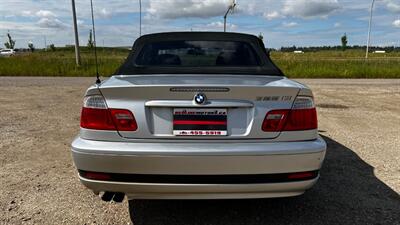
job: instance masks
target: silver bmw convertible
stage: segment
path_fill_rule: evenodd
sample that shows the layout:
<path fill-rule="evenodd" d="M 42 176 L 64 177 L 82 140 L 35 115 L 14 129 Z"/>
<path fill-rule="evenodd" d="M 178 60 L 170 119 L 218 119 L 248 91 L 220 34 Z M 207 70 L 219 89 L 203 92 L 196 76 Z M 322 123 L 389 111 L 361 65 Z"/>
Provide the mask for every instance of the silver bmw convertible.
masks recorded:
<path fill-rule="evenodd" d="M 137 39 L 130 54 L 124 63 L 112 77 L 88 88 L 84 97 L 80 125 L 80 133 L 72 143 L 72 155 L 81 183 L 101 196 L 103 200 L 121 202 L 126 195 L 129 200 L 138 199 L 199 199 L 287 197 L 301 195 L 317 182 L 326 151 L 326 143 L 318 134 L 317 115 L 312 92 L 307 86 L 286 78 L 282 72 L 271 60 L 261 40 L 253 35 L 234 33 L 204 32 L 175 32 L 145 35 Z"/>

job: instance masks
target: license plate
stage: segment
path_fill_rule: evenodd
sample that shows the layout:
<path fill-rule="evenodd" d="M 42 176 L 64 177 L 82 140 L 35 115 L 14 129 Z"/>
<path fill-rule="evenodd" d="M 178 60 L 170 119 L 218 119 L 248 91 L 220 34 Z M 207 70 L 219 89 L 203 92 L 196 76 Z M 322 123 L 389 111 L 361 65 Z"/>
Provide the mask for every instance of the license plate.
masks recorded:
<path fill-rule="evenodd" d="M 223 136 L 227 135 L 227 109 L 211 109 L 189 108 L 175 108 L 173 111 L 173 134 L 177 136 Z"/>

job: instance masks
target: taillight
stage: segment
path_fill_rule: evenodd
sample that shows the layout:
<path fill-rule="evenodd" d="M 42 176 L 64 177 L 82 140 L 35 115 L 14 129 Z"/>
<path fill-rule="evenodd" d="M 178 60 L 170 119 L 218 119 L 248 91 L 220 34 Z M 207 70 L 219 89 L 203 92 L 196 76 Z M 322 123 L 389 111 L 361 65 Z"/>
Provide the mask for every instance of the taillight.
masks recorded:
<path fill-rule="evenodd" d="M 286 118 L 287 117 L 290 110 L 273 110 L 269 112 L 268 113 L 265 118 L 262 126 L 262 130 L 266 132 L 274 132 L 281 131 L 283 128 L 285 124 Z"/>
<path fill-rule="evenodd" d="M 108 109 L 100 109 L 82 107 L 81 118 L 80 126 L 83 128 L 98 130 L 116 130 L 116 128 L 109 113 Z"/>
<path fill-rule="evenodd" d="M 83 106 L 81 114 L 81 120 L 80 124 L 82 128 L 98 130 L 107 130 L 130 131 L 137 131 L 137 124 L 135 119 L 131 111 L 124 109 L 108 109 L 105 101 L 103 97 L 99 95 L 85 97 Z"/>
<path fill-rule="evenodd" d="M 119 131 L 136 131 L 137 129 L 137 124 L 135 119 L 131 111 L 123 109 L 110 109 L 111 115 L 113 119 L 115 124 L 116 124 L 118 132 Z"/>
<path fill-rule="evenodd" d="M 317 118 L 316 109 L 314 108 L 312 109 L 303 109 L 291 110 L 287 119 L 286 124 L 283 130 L 284 131 L 291 131 L 306 130 L 317 129 Z"/>
<path fill-rule="evenodd" d="M 291 110 L 273 110 L 267 113 L 262 126 L 262 130 L 266 132 L 294 131 L 317 129 L 317 115 L 314 103 L 312 97 L 296 97 L 295 101 Z"/>

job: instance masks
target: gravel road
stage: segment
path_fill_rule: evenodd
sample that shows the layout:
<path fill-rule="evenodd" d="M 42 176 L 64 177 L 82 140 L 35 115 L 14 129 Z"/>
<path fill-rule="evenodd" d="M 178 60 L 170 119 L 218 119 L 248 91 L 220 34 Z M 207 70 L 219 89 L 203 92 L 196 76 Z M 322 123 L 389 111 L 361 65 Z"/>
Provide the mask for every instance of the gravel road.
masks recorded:
<path fill-rule="evenodd" d="M 328 153 L 319 183 L 304 195 L 297 198 L 253 200 L 185 201 L 139 201 L 136 205 L 136 218 L 148 224 L 227 224 L 231 225 L 240 224 L 246 225 L 259 224 L 400 224 L 400 80 L 298 80 L 309 85 L 314 91 L 318 105 L 320 132 L 328 143 Z M 82 96 L 86 88 L 93 82 L 95 78 L 22 78 L 0 77 L 0 224 L 131 224 L 127 201 L 121 204 L 107 203 L 103 202 L 79 183 L 69 150 L 70 142 L 79 131 L 79 118 Z"/>

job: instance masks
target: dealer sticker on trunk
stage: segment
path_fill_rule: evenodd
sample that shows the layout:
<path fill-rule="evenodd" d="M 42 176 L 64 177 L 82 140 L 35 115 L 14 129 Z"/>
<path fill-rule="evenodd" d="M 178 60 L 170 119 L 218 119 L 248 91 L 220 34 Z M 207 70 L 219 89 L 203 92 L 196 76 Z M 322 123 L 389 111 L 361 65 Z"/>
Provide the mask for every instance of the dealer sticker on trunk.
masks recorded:
<path fill-rule="evenodd" d="M 179 136 L 222 136 L 227 135 L 227 109 L 221 109 L 187 108 L 175 108 L 173 111 L 173 134 Z"/>

